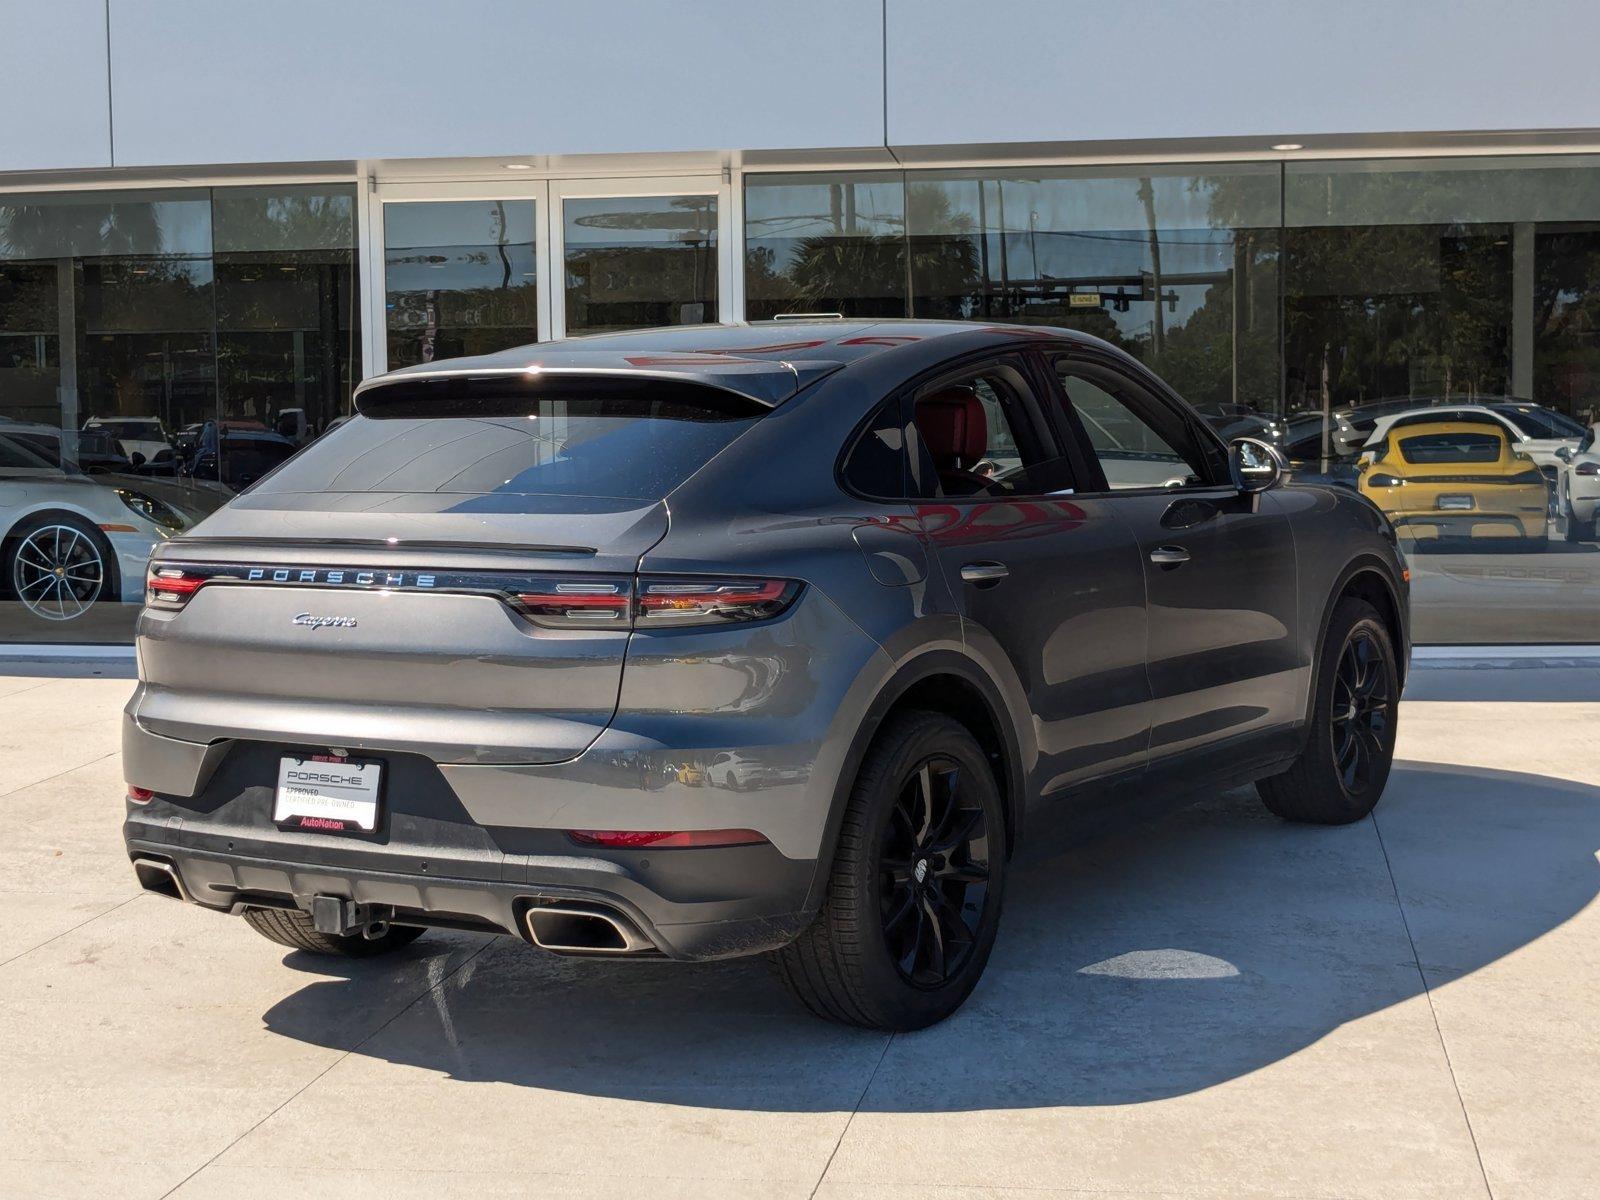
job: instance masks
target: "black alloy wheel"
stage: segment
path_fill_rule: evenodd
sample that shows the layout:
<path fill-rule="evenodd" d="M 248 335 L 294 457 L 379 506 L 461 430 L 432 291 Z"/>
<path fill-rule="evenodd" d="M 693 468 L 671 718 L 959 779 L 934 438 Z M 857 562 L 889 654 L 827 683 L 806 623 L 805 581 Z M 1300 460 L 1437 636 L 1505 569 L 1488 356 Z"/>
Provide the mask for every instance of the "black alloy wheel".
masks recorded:
<path fill-rule="evenodd" d="M 1401 677 L 1393 635 L 1376 609 L 1364 599 L 1344 596 L 1336 604 L 1317 659 L 1313 700 L 1304 748 L 1282 773 L 1258 780 L 1256 787 L 1267 809 L 1286 820 L 1325 825 L 1345 824 L 1366 817 L 1380 799 L 1390 775 L 1396 743 Z"/>
<path fill-rule="evenodd" d="M 1350 633 L 1342 652 L 1334 680 L 1331 729 L 1335 764 L 1342 785 L 1350 796 L 1363 795 L 1371 786 L 1381 763 L 1386 765 L 1392 750 L 1394 680 L 1386 658 L 1371 630 L 1360 625 Z"/>
<path fill-rule="evenodd" d="M 862 761 L 841 819 L 822 905 L 808 928 L 772 956 L 781 982 L 813 1013 L 835 1021 L 873 1029 L 904 1031 L 926 1028 L 957 1011 L 979 983 L 997 936 L 1007 872 L 1006 808 L 995 772 L 1001 761 L 986 753 L 968 728 L 948 714 L 906 710 L 887 717 Z"/>
<path fill-rule="evenodd" d="M 880 915 L 883 934 L 898 973 L 907 982 L 919 988 L 941 988 L 964 970 L 977 943 L 990 883 L 990 850 L 988 829 L 982 806 L 964 803 L 960 765 L 952 757 L 935 755 L 917 766 L 901 784 L 895 803 L 890 807 L 879 858 Z"/>

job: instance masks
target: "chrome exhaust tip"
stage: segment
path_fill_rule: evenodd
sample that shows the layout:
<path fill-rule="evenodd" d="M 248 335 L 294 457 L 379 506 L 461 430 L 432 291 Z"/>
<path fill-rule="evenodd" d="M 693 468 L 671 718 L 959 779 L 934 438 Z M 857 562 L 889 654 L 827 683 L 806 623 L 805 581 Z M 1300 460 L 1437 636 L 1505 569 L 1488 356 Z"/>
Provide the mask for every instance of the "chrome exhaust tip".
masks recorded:
<path fill-rule="evenodd" d="M 181 876 L 173 864 L 155 859 L 140 858 L 134 860 L 132 864 L 137 878 L 145 891 L 186 902 L 192 902 L 192 897 L 185 886 Z"/>
<path fill-rule="evenodd" d="M 542 949 L 565 955 L 620 955 L 650 953 L 656 948 L 627 918 L 602 906 L 577 903 L 564 903 L 559 905 L 532 905 L 524 913 L 524 923 L 531 941 Z"/>

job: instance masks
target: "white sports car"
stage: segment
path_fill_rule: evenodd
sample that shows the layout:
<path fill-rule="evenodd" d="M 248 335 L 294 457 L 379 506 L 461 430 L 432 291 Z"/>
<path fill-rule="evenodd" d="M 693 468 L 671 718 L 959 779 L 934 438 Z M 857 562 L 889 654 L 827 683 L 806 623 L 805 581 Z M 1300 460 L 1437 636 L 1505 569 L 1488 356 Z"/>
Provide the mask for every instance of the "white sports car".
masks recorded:
<path fill-rule="evenodd" d="M 1596 519 L 1600 512 L 1600 421 L 1590 426 L 1576 448 L 1561 455 L 1562 461 L 1558 492 L 1559 510 L 1565 518 L 1565 535 L 1568 542 L 1593 541 L 1596 537 Z"/>
<path fill-rule="evenodd" d="M 152 548 L 224 504 L 231 493 L 220 485 L 199 481 L 157 479 L 118 473 L 83 474 L 67 471 L 40 452 L 38 439 L 10 436 L 15 430 L 0 429 L 0 596 L 20 603 L 32 617 L 51 621 L 71 621 L 83 615 L 99 600 L 142 602 L 146 565 Z"/>

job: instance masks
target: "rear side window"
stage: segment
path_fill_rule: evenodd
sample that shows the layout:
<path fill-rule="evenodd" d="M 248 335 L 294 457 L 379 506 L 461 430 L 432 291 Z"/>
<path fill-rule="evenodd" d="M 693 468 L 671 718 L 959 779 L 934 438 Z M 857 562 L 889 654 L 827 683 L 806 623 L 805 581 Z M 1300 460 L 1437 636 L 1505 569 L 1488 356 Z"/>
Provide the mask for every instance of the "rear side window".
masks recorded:
<path fill-rule="evenodd" d="M 881 499 L 900 499 L 908 495 L 907 439 L 900 404 L 897 399 L 881 407 L 854 443 L 845 459 L 841 474 L 847 488 L 858 495 Z"/>
<path fill-rule="evenodd" d="M 362 398 L 360 415 L 318 440 L 257 487 L 255 493 L 433 493 L 495 498 L 494 511 L 544 511 L 540 497 L 660 500 L 757 421 L 764 407 L 714 388 L 644 379 L 594 377 L 562 380 L 444 380 L 392 385 Z"/>
<path fill-rule="evenodd" d="M 1491 433 L 1460 432 L 1427 434 L 1404 438 L 1399 443 L 1401 453 L 1407 462 L 1414 464 L 1494 463 L 1500 459 L 1502 439 Z"/>

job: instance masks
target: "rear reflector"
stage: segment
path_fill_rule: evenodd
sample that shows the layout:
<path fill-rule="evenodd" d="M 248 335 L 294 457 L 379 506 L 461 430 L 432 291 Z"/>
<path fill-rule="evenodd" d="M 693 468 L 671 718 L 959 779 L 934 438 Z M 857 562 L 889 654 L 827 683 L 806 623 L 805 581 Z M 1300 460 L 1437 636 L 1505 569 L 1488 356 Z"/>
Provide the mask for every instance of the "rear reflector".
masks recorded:
<path fill-rule="evenodd" d="M 768 840 L 762 835 L 750 829 L 724 829 L 718 830 L 670 831 L 619 831 L 571 830 L 568 835 L 573 841 L 581 845 L 615 849 L 651 848 L 723 847 L 763 843 Z"/>
<path fill-rule="evenodd" d="M 150 802 L 153 798 L 154 794 L 152 790 L 139 787 L 129 784 L 127 788 L 126 798 L 130 803 L 143 804 Z"/>

